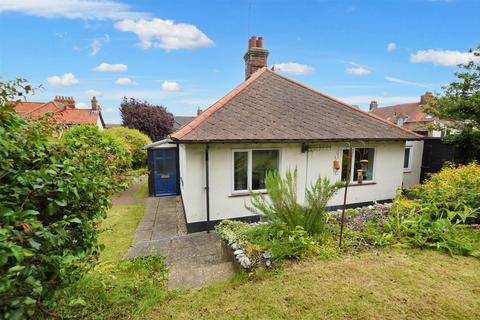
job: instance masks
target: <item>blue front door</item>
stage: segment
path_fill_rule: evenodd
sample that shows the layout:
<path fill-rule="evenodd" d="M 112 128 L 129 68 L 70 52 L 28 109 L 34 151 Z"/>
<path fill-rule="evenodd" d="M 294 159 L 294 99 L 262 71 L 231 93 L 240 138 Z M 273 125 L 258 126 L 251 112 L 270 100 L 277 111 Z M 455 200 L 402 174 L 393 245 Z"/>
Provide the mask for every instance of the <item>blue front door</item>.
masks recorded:
<path fill-rule="evenodd" d="M 155 188 L 155 196 L 173 195 L 177 194 L 177 152 L 176 148 L 166 148 L 164 149 L 158 149 L 154 150 L 153 155 L 154 174 Z"/>

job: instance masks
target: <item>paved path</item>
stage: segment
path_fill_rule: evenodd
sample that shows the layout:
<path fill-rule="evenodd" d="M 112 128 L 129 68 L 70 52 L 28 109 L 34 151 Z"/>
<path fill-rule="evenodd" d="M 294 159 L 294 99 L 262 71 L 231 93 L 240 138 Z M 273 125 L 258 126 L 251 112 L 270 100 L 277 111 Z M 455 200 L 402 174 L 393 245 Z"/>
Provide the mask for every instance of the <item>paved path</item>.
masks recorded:
<path fill-rule="evenodd" d="M 148 255 L 154 253 L 159 253 L 166 257 L 166 262 L 169 268 L 169 288 L 199 288 L 216 281 L 226 279 L 232 275 L 235 271 L 230 251 L 223 243 L 216 233 L 200 233 L 186 234 L 186 228 L 181 197 L 171 196 L 169 197 L 151 197 L 147 199 L 144 215 L 138 227 L 133 245 L 128 252 L 125 258 Z"/>

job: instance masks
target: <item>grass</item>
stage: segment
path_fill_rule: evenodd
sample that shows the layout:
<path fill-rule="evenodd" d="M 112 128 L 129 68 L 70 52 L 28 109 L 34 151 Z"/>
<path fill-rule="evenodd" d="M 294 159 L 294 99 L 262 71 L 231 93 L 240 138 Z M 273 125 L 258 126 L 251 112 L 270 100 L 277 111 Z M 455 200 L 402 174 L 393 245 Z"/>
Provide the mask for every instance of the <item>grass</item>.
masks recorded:
<path fill-rule="evenodd" d="M 148 180 L 147 180 L 143 182 L 138 190 L 133 194 L 133 198 L 137 200 L 142 199 L 148 197 Z"/>
<path fill-rule="evenodd" d="M 95 268 L 76 283 L 59 293 L 58 306 L 52 313 L 52 317 L 60 319 L 127 319 L 138 317 L 160 302 L 173 295 L 166 290 L 168 272 L 163 257 L 157 255 L 137 258 L 126 261 L 121 260 L 134 239 L 136 228 L 143 215 L 144 205 L 118 205 L 112 207 L 101 226 L 102 231 L 99 236 L 99 240 L 105 247 L 99 258 L 99 262 Z"/>
<path fill-rule="evenodd" d="M 143 215 L 144 207 L 143 205 L 120 205 L 118 206 L 113 206 L 108 213 L 108 217 L 102 222 L 101 227 L 102 231 L 99 236 L 99 242 L 105 246 L 105 249 L 101 252 L 99 263 L 108 263 L 120 261 L 130 246 L 134 238 L 137 225 L 140 221 Z"/>
<path fill-rule="evenodd" d="M 223 282 L 198 291 L 190 291 L 158 306 L 143 319 L 321 319 L 325 318 L 334 319 L 480 319 L 480 263 L 478 259 L 463 257 L 453 258 L 443 253 L 429 250 L 391 250 L 370 251 L 357 255 L 345 256 L 328 260 L 315 260 L 288 264 L 281 270 L 271 273 L 261 272 L 252 279 L 237 277 L 228 282 Z"/>

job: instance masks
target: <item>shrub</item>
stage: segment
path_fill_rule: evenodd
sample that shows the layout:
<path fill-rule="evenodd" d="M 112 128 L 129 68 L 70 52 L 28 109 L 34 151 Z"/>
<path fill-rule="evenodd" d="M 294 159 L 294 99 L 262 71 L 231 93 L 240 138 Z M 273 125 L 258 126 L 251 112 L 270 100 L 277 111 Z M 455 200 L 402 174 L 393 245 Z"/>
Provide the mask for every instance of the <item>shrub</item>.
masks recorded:
<path fill-rule="evenodd" d="M 268 194 L 268 199 L 258 194 L 252 193 L 252 197 L 251 206 L 247 206 L 247 209 L 256 214 L 260 214 L 265 216 L 274 223 L 281 224 L 292 230 L 296 230 L 297 226 L 301 226 L 307 233 L 312 235 L 321 233 L 324 229 L 327 219 L 326 210 L 327 202 L 336 192 L 341 187 L 342 183 L 331 184 L 327 177 L 323 178 L 319 177 L 306 191 L 305 205 L 299 204 L 297 200 L 297 168 L 293 173 L 288 169 L 284 179 L 276 171 L 268 172 L 266 176 L 265 183 Z"/>
<path fill-rule="evenodd" d="M 104 217 L 109 206 L 109 198 L 120 183 L 115 175 L 123 173 L 128 164 L 127 152 L 121 150 L 112 138 L 97 134 L 98 129 L 80 127 L 67 132 L 61 139 L 56 138 L 56 128 L 44 123 L 37 123 L 21 117 L 14 112 L 11 104 L 12 92 L 18 89 L 18 83 L 0 83 L 0 185 L 0 319 L 41 318 L 45 311 L 50 305 L 55 290 L 73 282 L 94 264 L 100 247 L 97 243 L 97 224 Z"/>
<path fill-rule="evenodd" d="M 475 162 L 468 165 L 463 165 L 456 167 L 452 165 L 448 165 L 439 172 L 434 174 L 423 184 L 417 186 L 410 190 L 410 194 L 421 202 L 422 210 L 430 213 L 434 219 L 438 219 L 447 218 L 451 220 L 455 218 L 465 221 L 467 218 L 471 218 L 475 215 L 479 218 L 480 198 L 480 166 Z"/>
<path fill-rule="evenodd" d="M 153 142 L 150 138 L 136 129 L 132 129 L 124 127 L 117 127 L 106 130 L 106 134 L 117 140 L 119 142 L 128 150 L 131 156 L 132 160 L 132 166 L 134 169 L 138 168 L 145 167 L 147 159 L 147 152 L 143 147 Z"/>

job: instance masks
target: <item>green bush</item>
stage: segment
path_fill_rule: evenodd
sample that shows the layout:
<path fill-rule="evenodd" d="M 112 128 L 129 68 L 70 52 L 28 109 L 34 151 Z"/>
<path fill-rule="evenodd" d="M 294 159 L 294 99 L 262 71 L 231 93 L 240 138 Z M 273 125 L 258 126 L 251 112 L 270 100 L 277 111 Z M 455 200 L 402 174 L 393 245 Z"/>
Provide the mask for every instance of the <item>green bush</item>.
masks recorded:
<path fill-rule="evenodd" d="M 62 138 L 58 139 L 59 131 L 45 122 L 39 123 L 23 118 L 15 113 L 10 102 L 21 83 L 0 83 L 0 191 L 0 319 L 41 318 L 50 306 L 55 291 L 75 281 L 87 270 L 93 266 L 100 249 L 97 243 L 97 224 L 105 217 L 111 195 L 124 181 L 117 176 L 124 173 L 129 164 L 128 154 L 112 139 L 97 133 L 98 129 L 79 127 L 66 132 Z"/>
<path fill-rule="evenodd" d="M 328 200 L 333 196 L 342 185 L 342 183 L 331 184 L 327 177 L 323 178 L 319 177 L 306 191 L 305 205 L 299 204 L 297 198 L 297 168 L 293 173 L 288 169 L 283 179 L 277 171 L 268 172 L 265 179 L 265 183 L 268 194 L 268 199 L 256 193 L 251 194 L 252 197 L 251 206 L 245 206 L 253 213 L 265 216 L 274 223 L 283 225 L 291 230 L 296 230 L 298 226 L 302 227 L 308 234 L 319 234 L 324 230 L 327 219 L 326 208 Z"/>
<path fill-rule="evenodd" d="M 106 134 L 117 140 L 119 142 L 130 152 L 132 159 L 132 164 L 133 168 L 140 168 L 146 166 L 147 156 L 147 152 L 144 147 L 153 142 L 150 138 L 136 129 L 132 129 L 124 127 L 117 127 L 106 130 Z"/>
<path fill-rule="evenodd" d="M 444 167 L 441 171 L 430 176 L 428 180 L 423 184 L 416 186 L 408 193 L 419 201 L 424 212 L 428 211 L 432 216 L 433 219 L 447 218 L 451 220 L 455 218 L 464 221 L 475 217 L 479 218 L 480 202 L 480 166 L 475 162 L 468 165 L 462 165 L 457 167 L 450 165 Z"/>

